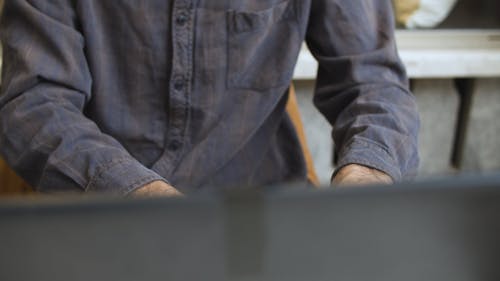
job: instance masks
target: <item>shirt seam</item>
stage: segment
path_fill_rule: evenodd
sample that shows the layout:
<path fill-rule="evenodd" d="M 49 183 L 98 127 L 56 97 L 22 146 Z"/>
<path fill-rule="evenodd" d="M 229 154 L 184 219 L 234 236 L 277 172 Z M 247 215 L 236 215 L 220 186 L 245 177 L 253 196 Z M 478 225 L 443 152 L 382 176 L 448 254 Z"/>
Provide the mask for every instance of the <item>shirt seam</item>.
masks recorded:
<path fill-rule="evenodd" d="M 361 146 L 367 148 L 374 149 L 384 154 L 390 159 L 391 163 L 391 164 L 395 165 L 397 161 L 394 158 L 389 152 L 387 148 L 373 141 L 365 139 L 366 138 L 359 138 L 351 141 L 348 145 L 343 148 L 340 154 L 341 157 L 349 154 L 349 150 L 358 146 Z"/>
<path fill-rule="evenodd" d="M 110 169 L 110 168 L 120 164 L 127 163 L 125 162 L 131 161 L 127 158 L 118 158 L 120 159 L 115 159 L 107 162 L 103 164 L 98 168 L 96 173 L 91 179 L 85 188 L 86 193 L 92 186 L 93 186 L 99 177 L 104 173 Z"/>

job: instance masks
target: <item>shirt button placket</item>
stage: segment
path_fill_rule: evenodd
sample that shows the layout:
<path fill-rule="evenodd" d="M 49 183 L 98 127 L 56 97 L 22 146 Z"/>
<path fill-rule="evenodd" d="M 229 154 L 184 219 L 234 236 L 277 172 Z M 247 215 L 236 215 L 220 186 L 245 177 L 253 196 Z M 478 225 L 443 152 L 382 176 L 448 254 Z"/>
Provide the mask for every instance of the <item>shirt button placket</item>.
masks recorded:
<path fill-rule="evenodd" d="M 172 43 L 173 41 L 172 75 L 170 81 L 170 124 L 168 130 L 168 141 L 166 149 L 169 151 L 170 162 L 179 157 L 179 153 L 186 144 L 185 134 L 187 127 L 188 116 L 187 116 L 190 93 L 190 83 L 192 75 L 192 46 L 193 26 L 192 21 L 193 11 L 192 0 L 176 0 L 174 3 L 172 18 Z"/>
<path fill-rule="evenodd" d="M 182 76 L 178 76 L 174 78 L 173 84 L 174 90 L 179 92 L 183 90 L 184 88 L 185 82 Z"/>
<path fill-rule="evenodd" d="M 179 12 L 179 13 L 176 17 L 176 22 L 178 26 L 184 26 L 188 20 L 188 14 L 187 16 L 186 12 L 182 11 L 183 12 Z"/>

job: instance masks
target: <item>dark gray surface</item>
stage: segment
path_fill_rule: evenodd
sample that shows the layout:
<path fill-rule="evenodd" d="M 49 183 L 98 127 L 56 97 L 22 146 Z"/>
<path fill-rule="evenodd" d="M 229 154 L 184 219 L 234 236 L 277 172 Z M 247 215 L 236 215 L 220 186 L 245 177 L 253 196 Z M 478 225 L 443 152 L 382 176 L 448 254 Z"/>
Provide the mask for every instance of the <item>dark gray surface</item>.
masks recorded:
<path fill-rule="evenodd" d="M 380 281 L 427 280 L 446 281 L 475 280 L 499 280 L 500 274 L 497 264 L 500 257 L 500 177 L 491 177 L 398 186 L 387 188 L 371 188 L 336 191 L 273 190 L 265 193 L 247 192 L 209 195 L 179 200 L 159 199 L 152 200 L 80 199 L 69 202 L 40 202 L 36 203 L 5 201 L 0 202 L 0 280 L 51 280 L 287 280 L 361 280 Z"/>
<path fill-rule="evenodd" d="M 500 28 L 500 19 L 499 15 L 500 7 L 500 2 L 496 0 L 458 0 L 457 3 L 446 20 L 437 27 L 440 29 L 496 29 Z"/>

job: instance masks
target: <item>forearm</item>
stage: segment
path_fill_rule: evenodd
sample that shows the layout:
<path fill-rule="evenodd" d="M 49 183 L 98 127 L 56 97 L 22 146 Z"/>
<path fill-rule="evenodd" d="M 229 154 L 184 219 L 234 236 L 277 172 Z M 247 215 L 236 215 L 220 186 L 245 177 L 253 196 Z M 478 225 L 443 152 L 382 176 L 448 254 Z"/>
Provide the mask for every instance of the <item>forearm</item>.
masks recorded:
<path fill-rule="evenodd" d="M 383 171 L 396 181 L 414 176 L 418 165 L 417 140 L 419 121 L 415 100 L 409 91 L 404 67 L 397 53 L 394 37 L 393 20 L 389 1 L 377 0 L 367 2 L 349 1 L 335 1 L 319 0 L 314 3 L 307 38 L 311 50 L 318 60 L 320 66 L 318 71 L 317 86 L 314 100 L 315 104 L 333 126 L 333 134 L 338 162 L 336 164 L 340 167 L 350 164 L 358 164 Z"/>
<path fill-rule="evenodd" d="M 126 193 L 142 185 L 152 181 L 162 179 L 159 175 L 148 169 L 136 160 L 115 140 L 109 136 L 102 133 L 94 123 L 85 118 L 83 114 L 66 100 L 54 101 L 49 98 L 55 91 L 61 93 L 64 90 L 37 86 L 24 93 L 1 107 L 0 112 L 1 123 L 0 127 L 3 133 L 0 137 L 2 153 L 15 170 L 37 189 L 43 191 L 68 191 L 75 190 Z"/>
<path fill-rule="evenodd" d="M 35 1 L 14 0 L 6 1 L 3 12 L 0 32 L 3 48 L 3 67 L 0 100 L 0 151 L 11 166 L 33 186 L 42 191 L 65 191 L 72 190 L 126 193 L 152 181 L 162 179 L 159 175 L 148 169 L 131 156 L 120 143 L 109 135 L 102 132 L 96 124 L 84 115 L 84 109 L 92 97 L 92 77 L 85 57 L 83 37 L 74 25 L 76 21 L 72 6 L 67 0 L 52 1 L 49 6 L 45 0 Z"/>

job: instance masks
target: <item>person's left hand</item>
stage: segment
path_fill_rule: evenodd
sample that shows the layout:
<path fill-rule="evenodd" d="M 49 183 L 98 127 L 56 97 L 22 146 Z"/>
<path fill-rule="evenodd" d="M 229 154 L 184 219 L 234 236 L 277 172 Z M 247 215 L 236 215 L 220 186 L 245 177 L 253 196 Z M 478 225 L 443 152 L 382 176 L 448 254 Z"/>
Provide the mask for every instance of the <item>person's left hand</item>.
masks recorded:
<path fill-rule="evenodd" d="M 347 185 L 357 185 L 380 184 L 390 184 L 394 182 L 391 177 L 385 173 L 376 169 L 370 168 L 365 166 L 354 164 L 350 164 L 341 168 L 337 173 L 333 179 L 331 184 L 344 186 Z"/>

